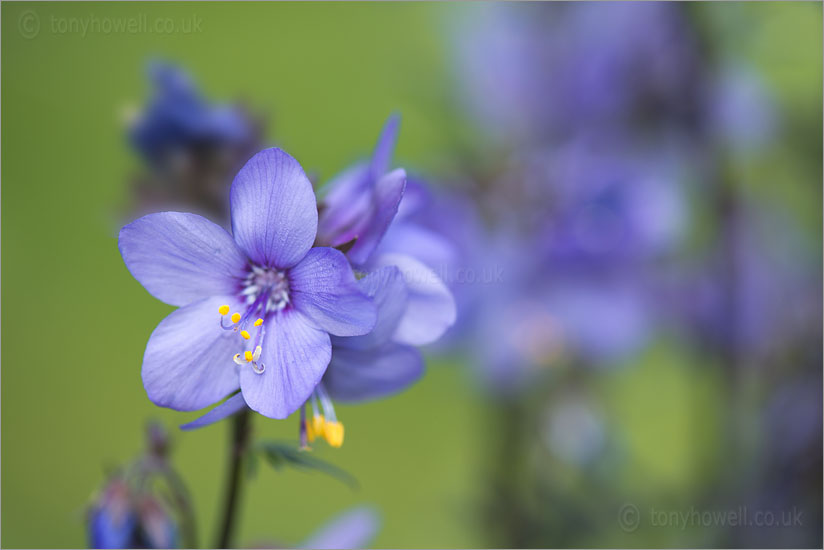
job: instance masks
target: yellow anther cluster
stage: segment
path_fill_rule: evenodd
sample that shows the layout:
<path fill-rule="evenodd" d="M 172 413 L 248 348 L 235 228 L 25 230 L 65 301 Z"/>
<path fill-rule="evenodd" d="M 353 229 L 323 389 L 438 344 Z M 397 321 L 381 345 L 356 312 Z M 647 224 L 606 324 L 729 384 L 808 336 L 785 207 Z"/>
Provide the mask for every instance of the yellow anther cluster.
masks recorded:
<path fill-rule="evenodd" d="M 326 421 L 323 415 L 314 415 L 311 421 L 305 421 L 308 442 L 312 442 L 317 438 L 324 438 L 330 446 L 338 448 L 342 446 L 344 438 L 344 428 L 341 422 L 337 421 Z"/>
<path fill-rule="evenodd" d="M 221 305 L 219 308 L 219 314 L 223 316 L 228 314 L 230 310 L 230 306 L 228 305 Z"/>
<path fill-rule="evenodd" d="M 249 340 L 250 338 L 250 333 L 245 330 L 243 330 L 239 332 L 244 339 Z"/>
<path fill-rule="evenodd" d="M 262 318 L 259 318 L 254 322 L 254 326 L 257 327 L 263 324 L 264 320 Z"/>
<path fill-rule="evenodd" d="M 232 314 L 231 319 L 232 323 L 234 324 L 238 323 L 241 319 L 241 314 L 237 312 L 236 312 Z"/>

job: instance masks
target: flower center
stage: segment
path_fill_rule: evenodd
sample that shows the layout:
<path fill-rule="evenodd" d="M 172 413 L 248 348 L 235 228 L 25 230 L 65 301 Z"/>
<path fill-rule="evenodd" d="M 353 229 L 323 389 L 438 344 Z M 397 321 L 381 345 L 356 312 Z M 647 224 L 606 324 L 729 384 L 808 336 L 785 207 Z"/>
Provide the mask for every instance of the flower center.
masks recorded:
<path fill-rule="evenodd" d="M 253 265 L 250 272 L 244 280 L 241 293 L 245 296 L 247 305 L 256 311 L 262 309 L 261 316 L 265 317 L 268 313 L 283 310 L 289 303 L 289 282 L 286 273 L 280 270 Z"/>
<path fill-rule="evenodd" d="M 253 345 L 252 351 L 247 349 L 245 343 L 243 350 L 232 357 L 234 363 L 241 366 L 251 365 L 255 373 L 262 374 L 265 370 L 265 364 L 259 362 L 266 330 L 266 321 L 272 313 L 278 312 L 289 306 L 289 281 L 285 271 L 253 265 L 241 285 L 241 297 L 245 302 L 245 312 L 235 312 L 230 315 L 230 305 L 219 306 L 220 322 L 221 329 L 238 332 L 242 339 Z M 225 324 L 227 315 L 231 324 Z"/>

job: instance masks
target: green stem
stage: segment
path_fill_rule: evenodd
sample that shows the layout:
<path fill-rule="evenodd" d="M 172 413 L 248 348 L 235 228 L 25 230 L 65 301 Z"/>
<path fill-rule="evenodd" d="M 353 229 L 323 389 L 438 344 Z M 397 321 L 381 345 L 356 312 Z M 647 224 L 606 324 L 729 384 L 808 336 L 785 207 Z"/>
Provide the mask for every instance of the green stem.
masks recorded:
<path fill-rule="evenodd" d="M 251 412 L 247 409 L 234 416 L 233 421 L 232 441 L 222 523 L 215 548 L 231 548 L 243 481 L 243 464 L 251 439 Z"/>

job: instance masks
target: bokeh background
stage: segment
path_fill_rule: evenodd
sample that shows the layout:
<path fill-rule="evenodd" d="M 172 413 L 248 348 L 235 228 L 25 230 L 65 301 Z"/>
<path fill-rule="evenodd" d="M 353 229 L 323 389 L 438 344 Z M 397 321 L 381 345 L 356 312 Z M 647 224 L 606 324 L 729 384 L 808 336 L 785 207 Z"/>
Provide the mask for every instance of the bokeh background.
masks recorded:
<path fill-rule="evenodd" d="M 175 426 L 196 417 L 152 406 L 140 383 L 140 362 L 148 334 L 170 308 L 150 297 L 124 268 L 116 244 L 117 229 L 136 211 L 133 180 L 147 168 L 127 139 L 127 119 L 152 94 L 145 70 L 148 59 L 170 60 L 189 72 L 209 99 L 243 102 L 265 125 L 263 142 L 283 146 L 322 182 L 369 152 L 388 113 L 403 116 L 396 162 L 470 203 L 477 215 L 443 229 L 465 252 L 457 268 L 500 271 L 502 277 L 479 285 L 452 280 L 464 319 L 445 342 L 429 350 L 428 374 L 407 392 L 387 400 L 339 408 L 348 429 L 344 448 L 313 451 L 358 478 L 358 490 L 317 473 L 261 468 L 245 493 L 238 540 L 297 544 L 327 519 L 354 505 L 367 504 L 380 512 L 376 547 L 605 546 L 821 546 L 821 438 L 822 12 L 817 3 L 741 3 L 633 6 L 485 4 L 6 3 L 2 4 L 2 546 L 7 547 L 83 547 L 86 509 L 110 470 L 142 451 L 145 420 L 158 419 L 173 433 L 173 459 L 193 494 L 202 545 L 214 537 L 227 455 L 228 423 L 185 434 Z M 656 521 L 655 512 L 732 511 L 742 508 L 801 518 L 790 526 L 725 526 L 719 521 Z M 83 29 L 78 22 L 127 20 L 170 21 L 164 31 Z M 256 437 L 295 440 L 297 422 L 255 418 Z M 643 220 L 629 230 L 613 216 Z"/>

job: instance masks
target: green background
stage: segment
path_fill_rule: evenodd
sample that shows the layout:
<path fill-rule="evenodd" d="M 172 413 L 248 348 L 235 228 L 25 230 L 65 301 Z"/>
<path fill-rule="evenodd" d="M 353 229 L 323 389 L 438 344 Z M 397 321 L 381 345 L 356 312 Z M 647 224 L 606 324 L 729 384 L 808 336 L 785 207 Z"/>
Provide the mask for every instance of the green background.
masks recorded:
<path fill-rule="evenodd" d="M 2 543 L 3 547 L 75 547 L 85 545 L 84 510 L 108 468 L 127 461 L 142 448 L 144 420 L 155 417 L 171 428 L 197 416 L 157 408 L 148 401 L 139 378 L 142 353 L 151 329 L 172 309 L 150 297 L 127 272 L 117 251 L 116 235 L 128 197 L 128 178 L 140 166 L 125 142 L 122 114 L 131 105 L 140 105 L 146 99 L 145 61 L 153 55 L 179 62 L 191 72 L 210 98 L 245 98 L 269 117 L 268 136 L 325 180 L 370 149 L 385 118 L 392 111 L 402 112 L 403 124 L 397 154 L 398 164 L 433 171 L 450 168 L 449 153 L 474 139 L 453 100 L 448 54 L 450 19 L 470 16 L 479 6 L 420 3 L 390 4 L 7 3 L 2 4 Z M 393 399 L 338 410 L 347 430 L 346 443 L 339 451 L 320 446 L 314 452 L 352 472 L 361 482 L 358 492 L 322 475 L 262 468 L 245 495 L 239 541 L 278 540 L 294 545 L 326 519 L 354 504 L 373 503 L 383 516 L 377 547 L 463 547 L 485 545 L 477 517 L 489 408 L 455 360 L 430 363 L 427 376 L 411 390 Z M 724 384 L 709 370 L 689 371 L 687 355 L 652 350 L 647 357 L 595 385 L 614 433 L 626 434 L 626 459 L 616 473 L 626 485 L 650 494 L 684 495 L 718 463 L 716 422 L 724 405 Z M 821 11 L 816 4 L 760 4 L 706 9 L 712 32 L 727 34 L 743 56 L 756 63 L 787 113 L 821 119 Z M 175 459 L 195 498 L 202 544 L 209 544 L 214 534 L 225 467 L 228 424 L 189 433 L 174 431 Z M 806 191 L 783 194 L 811 228 L 820 228 L 820 172 L 796 168 L 796 152 L 778 148 L 764 165 L 807 183 Z M 70 20 L 123 19 L 168 20 L 196 32 L 77 32 Z M 616 527 L 608 540 L 589 540 L 583 532 L 581 544 L 668 544 L 684 534 L 626 535 Z M 258 437 L 295 438 L 298 420 L 276 421 L 255 417 Z M 734 39 L 738 15 L 748 22 L 746 40 Z"/>

